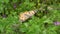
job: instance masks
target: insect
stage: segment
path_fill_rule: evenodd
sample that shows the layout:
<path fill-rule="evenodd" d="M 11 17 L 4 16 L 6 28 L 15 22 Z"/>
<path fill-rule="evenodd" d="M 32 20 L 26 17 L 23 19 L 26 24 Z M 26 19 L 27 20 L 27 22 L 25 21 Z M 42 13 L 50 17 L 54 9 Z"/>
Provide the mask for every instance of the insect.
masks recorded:
<path fill-rule="evenodd" d="M 38 10 L 30 10 L 32 11 L 27 11 L 23 13 L 20 14 L 19 17 L 20 22 L 23 22 L 32 17 L 37 11 Z"/>

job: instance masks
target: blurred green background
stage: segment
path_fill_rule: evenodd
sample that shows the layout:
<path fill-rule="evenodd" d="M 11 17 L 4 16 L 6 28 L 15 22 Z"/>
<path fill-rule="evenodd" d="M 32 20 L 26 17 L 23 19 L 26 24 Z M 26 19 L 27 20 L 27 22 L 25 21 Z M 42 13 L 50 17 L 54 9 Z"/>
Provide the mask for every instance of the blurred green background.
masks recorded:
<path fill-rule="evenodd" d="M 0 0 L 0 34 L 60 34 L 60 25 L 56 25 L 53 23 L 58 22 L 60 21 L 60 0 Z M 31 17 L 33 18 L 31 18 L 25 22 L 21 24 L 21 22 L 19 20 L 19 14 L 22 12 L 28 11 L 32 10 L 39 9 L 40 7 L 40 9 L 36 14 Z"/>

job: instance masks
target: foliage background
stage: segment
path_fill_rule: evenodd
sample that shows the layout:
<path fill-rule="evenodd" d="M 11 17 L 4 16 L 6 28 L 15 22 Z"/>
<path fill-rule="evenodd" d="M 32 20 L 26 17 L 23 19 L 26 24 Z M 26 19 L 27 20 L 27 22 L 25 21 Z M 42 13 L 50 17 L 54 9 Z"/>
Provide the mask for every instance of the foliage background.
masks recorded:
<path fill-rule="evenodd" d="M 55 25 L 54 22 L 56 21 L 60 21 L 60 14 L 59 16 L 60 12 L 60 0 L 0 0 L 0 34 L 59 34 L 60 32 L 60 26 L 59 25 Z M 41 8 L 41 10 L 40 10 L 35 14 L 37 15 L 32 16 L 32 18 L 25 22 L 21 24 L 21 22 L 19 20 L 19 14 L 22 12 L 33 10 L 38 9 Z"/>

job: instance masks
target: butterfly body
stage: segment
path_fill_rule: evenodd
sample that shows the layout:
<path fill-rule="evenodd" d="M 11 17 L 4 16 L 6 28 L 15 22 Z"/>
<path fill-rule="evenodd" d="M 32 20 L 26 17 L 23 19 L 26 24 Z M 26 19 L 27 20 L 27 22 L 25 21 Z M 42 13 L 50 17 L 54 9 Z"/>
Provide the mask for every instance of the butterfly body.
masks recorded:
<path fill-rule="evenodd" d="M 31 11 L 27 11 L 23 13 L 22 12 L 19 16 L 19 19 L 22 23 L 23 22 L 32 17 L 36 12 L 33 10 Z"/>

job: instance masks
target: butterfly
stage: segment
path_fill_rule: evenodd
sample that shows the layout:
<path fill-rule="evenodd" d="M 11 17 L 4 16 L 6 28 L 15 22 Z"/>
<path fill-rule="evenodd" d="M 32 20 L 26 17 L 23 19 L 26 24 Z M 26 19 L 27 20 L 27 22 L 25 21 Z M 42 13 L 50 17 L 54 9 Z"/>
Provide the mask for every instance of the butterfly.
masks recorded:
<path fill-rule="evenodd" d="M 22 22 L 23 22 L 32 17 L 37 11 L 38 10 L 30 10 L 32 11 L 27 11 L 19 14 L 19 21 Z"/>

